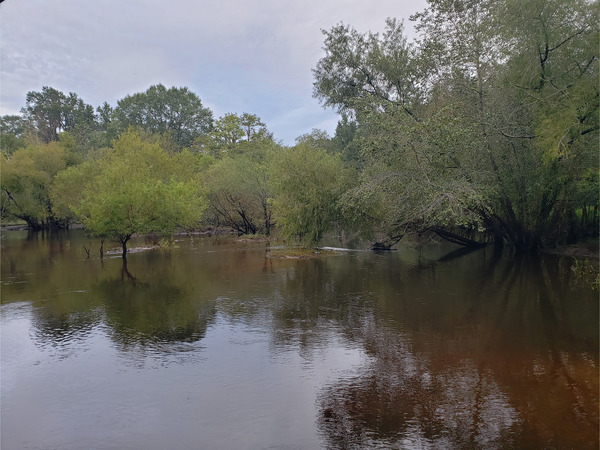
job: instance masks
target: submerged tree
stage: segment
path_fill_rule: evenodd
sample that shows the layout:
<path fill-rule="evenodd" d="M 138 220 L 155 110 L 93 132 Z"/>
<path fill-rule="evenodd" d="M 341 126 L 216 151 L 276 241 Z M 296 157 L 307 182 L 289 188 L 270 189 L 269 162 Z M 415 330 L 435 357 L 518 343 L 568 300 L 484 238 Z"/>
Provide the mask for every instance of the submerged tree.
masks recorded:
<path fill-rule="evenodd" d="M 60 171 L 78 162 L 77 157 L 72 150 L 72 142 L 67 135 L 62 135 L 62 141 L 37 144 L 18 149 L 11 155 L 3 155 L 2 172 L 0 180 L 2 208 L 2 217 L 15 217 L 25 221 L 31 229 L 39 229 L 63 225 L 55 214 L 50 199 L 50 189 L 54 176 Z"/>
<path fill-rule="evenodd" d="M 170 235 L 179 227 L 192 227 L 198 223 L 205 205 L 203 189 L 197 173 L 191 172 L 189 167 L 191 155 L 186 154 L 171 156 L 155 144 L 144 142 L 136 132 L 130 131 L 122 134 L 110 149 L 105 149 L 95 162 L 89 161 L 57 174 L 52 200 L 63 209 L 72 210 L 83 222 L 86 229 L 100 236 L 116 240 L 121 244 L 125 258 L 127 250 L 127 243 L 135 233 L 155 233 L 159 235 Z M 72 187 L 79 185 L 78 195 L 73 195 Z"/>
<path fill-rule="evenodd" d="M 215 225 L 223 225 L 231 227 L 240 234 L 254 234 L 258 233 L 267 235 L 271 234 L 272 220 L 271 192 L 268 181 L 268 160 L 274 152 L 280 150 L 272 141 L 264 139 L 244 145 L 244 152 L 235 153 L 220 159 L 210 167 L 205 176 L 208 191 L 209 215 Z"/>
<path fill-rule="evenodd" d="M 325 55 L 315 68 L 315 95 L 325 104 L 356 117 L 361 129 L 354 139 L 360 150 L 362 183 L 346 195 L 346 204 L 362 206 L 361 216 L 389 234 L 410 228 L 420 230 L 443 227 L 466 233 L 482 231 L 494 236 L 496 242 L 509 241 L 523 250 L 572 240 L 592 231 L 598 219 L 597 177 L 598 101 L 597 2 L 559 0 L 522 3 L 460 0 L 451 2 L 430 0 L 428 9 L 414 17 L 423 36 L 416 44 L 408 43 L 399 24 L 389 19 L 384 34 L 363 34 L 341 24 L 325 34 Z"/>
<path fill-rule="evenodd" d="M 346 168 L 338 155 L 330 155 L 324 150 L 300 144 L 295 147 L 278 152 L 274 156 L 270 167 L 271 173 L 270 179 L 274 195 L 274 216 L 283 233 L 287 238 L 297 240 L 304 246 L 310 246 L 316 244 L 326 232 L 343 228 L 345 219 L 340 201 L 341 196 L 351 185 L 351 172 Z"/>

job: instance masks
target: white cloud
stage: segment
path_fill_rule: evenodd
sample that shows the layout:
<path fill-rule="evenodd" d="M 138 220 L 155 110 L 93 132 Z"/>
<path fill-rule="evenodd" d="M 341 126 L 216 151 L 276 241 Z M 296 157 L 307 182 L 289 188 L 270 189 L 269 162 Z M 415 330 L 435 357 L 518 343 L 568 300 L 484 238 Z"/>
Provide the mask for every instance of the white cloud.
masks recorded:
<path fill-rule="evenodd" d="M 24 104 L 26 92 L 51 86 L 64 92 L 75 92 L 87 102 L 96 106 L 106 101 L 113 105 L 126 95 L 145 90 L 152 84 L 161 83 L 167 86 L 186 86 L 197 94 L 218 116 L 226 112 L 250 112 L 260 115 L 277 137 L 291 144 L 295 137 L 316 127 L 327 127 L 331 134 L 336 127 L 332 111 L 323 111 L 312 95 L 312 70 L 322 55 L 323 29 L 328 29 L 342 21 L 362 31 L 382 31 L 386 17 L 407 18 L 425 5 L 425 0 L 373 0 L 221 0 L 217 2 L 182 0 L 105 0 L 101 2 L 84 0 L 6 0 L 0 6 L 0 26 L 1 30 L 0 105 L 1 114 L 17 113 Z"/>

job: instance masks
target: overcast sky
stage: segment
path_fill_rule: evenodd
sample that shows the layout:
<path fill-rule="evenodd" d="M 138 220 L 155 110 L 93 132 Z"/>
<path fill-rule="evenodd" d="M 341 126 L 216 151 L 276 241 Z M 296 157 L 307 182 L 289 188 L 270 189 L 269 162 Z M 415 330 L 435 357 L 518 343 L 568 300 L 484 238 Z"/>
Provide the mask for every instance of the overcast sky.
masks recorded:
<path fill-rule="evenodd" d="M 186 87 L 196 93 L 217 118 L 228 112 L 258 114 L 278 139 L 289 145 L 294 144 L 295 138 L 316 128 L 324 129 L 333 135 L 338 118 L 334 111 L 324 109 L 312 95 L 312 69 L 324 54 L 322 29 L 329 29 L 342 21 L 362 32 L 383 30 L 387 16 L 403 19 L 410 37 L 413 26 L 407 17 L 425 7 L 426 0 L 162 0 L 6 0 L 0 4 L 0 115 L 17 114 L 24 105 L 26 93 L 50 86 L 65 93 L 73 92 L 95 107 L 106 101 L 113 106 L 126 95 L 144 91 L 153 84 L 161 83 L 167 87 Z"/>

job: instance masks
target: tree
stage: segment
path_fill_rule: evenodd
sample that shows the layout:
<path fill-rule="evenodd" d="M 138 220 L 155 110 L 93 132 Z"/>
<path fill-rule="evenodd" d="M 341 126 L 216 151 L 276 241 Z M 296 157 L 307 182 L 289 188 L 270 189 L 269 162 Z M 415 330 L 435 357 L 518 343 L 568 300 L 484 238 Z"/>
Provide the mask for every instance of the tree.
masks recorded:
<path fill-rule="evenodd" d="M 460 88 L 460 95 L 466 97 L 476 96 L 471 101 L 476 108 L 471 108 L 479 114 L 483 113 L 486 84 L 505 56 L 502 46 L 506 41 L 500 32 L 498 25 L 497 2 L 490 0 L 428 0 L 429 6 L 423 11 L 412 16 L 411 20 L 416 22 L 415 29 L 421 33 L 420 51 L 419 55 L 421 68 L 427 76 L 429 87 L 435 90 L 446 85 L 445 80 L 453 80 L 454 89 Z"/>
<path fill-rule="evenodd" d="M 212 127 L 212 114 L 211 110 L 203 106 L 199 97 L 187 88 L 178 88 L 172 87 L 168 89 L 161 84 L 150 86 L 145 92 L 129 95 L 119 101 L 111 115 L 107 104 L 103 106 L 101 114 L 103 123 L 111 123 L 120 132 L 131 126 L 140 128 L 152 133 L 169 134 L 179 148 L 189 148 L 197 137 L 206 134 Z"/>
<path fill-rule="evenodd" d="M 74 93 L 70 92 L 68 96 L 53 88 L 44 86 L 41 92 L 29 91 L 26 96 L 26 105 L 22 110 L 24 117 L 34 128 L 43 142 L 58 141 L 60 132 L 67 131 L 71 132 L 79 128 L 85 127 L 93 129 L 95 125 L 95 114 L 92 106 L 87 104 Z"/>
<path fill-rule="evenodd" d="M 500 178 L 506 185 L 520 175 L 519 184 L 512 189 L 513 196 L 503 199 L 502 227 L 508 235 L 525 247 L 566 243 L 598 231 L 598 131 L 600 127 L 598 116 L 599 107 L 598 72 L 598 2 L 554 0 L 529 2 L 526 9 L 520 2 L 505 2 L 498 15 L 502 18 L 502 30 L 508 38 L 510 57 L 502 69 L 502 74 L 507 82 L 499 92 L 498 104 L 502 105 L 509 101 L 510 113 L 494 120 L 496 132 L 508 148 L 516 150 L 513 164 L 502 171 L 504 161 L 499 160 Z"/>
<path fill-rule="evenodd" d="M 353 142 L 360 147 L 361 184 L 346 195 L 346 203 L 362 206 L 361 216 L 393 233 L 406 229 L 458 228 L 463 234 L 481 230 L 493 236 L 498 244 L 506 239 L 522 250 L 569 241 L 581 236 L 584 228 L 590 232 L 598 220 L 597 183 L 597 161 L 598 109 L 597 2 L 556 0 L 531 2 L 445 1 L 431 0 L 427 10 L 415 16 L 423 36 L 414 48 L 407 44 L 396 21 L 388 21 L 387 31 L 381 36 L 369 33 L 363 35 L 348 27 L 338 26 L 325 33 L 326 53 L 315 69 L 315 95 L 327 105 L 354 116 L 360 125 Z"/>
<path fill-rule="evenodd" d="M 343 193 L 351 186 L 351 172 L 345 169 L 339 155 L 329 155 L 324 149 L 318 149 L 302 144 L 283 150 L 274 154 L 270 169 L 270 180 L 274 197 L 273 204 L 274 216 L 283 233 L 287 238 L 297 240 L 304 246 L 310 246 L 318 243 L 325 233 L 343 226 L 345 220 L 340 199 Z"/>
<path fill-rule="evenodd" d="M 0 151 L 6 155 L 10 155 L 19 148 L 25 147 L 25 134 L 26 124 L 22 117 L 18 115 L 6 115 L 1 117 L 0 118 Z"/>
<path fill-rule="evenodd" d="M 235 114 L 231 113 L 227 113 L 216 121 L 211 131 L 207 135 L 203 136 L 196 140 L 196 146 L 199 147 L 201 152 L 218 158 L 223 156 L 229 151 L 233 150 L 243 137 L 245 133 L 241 126 L 241 119 Z"/>
<path fill-rule="evenodd" d="M 388 19 L 386 30 L 381 37 L 378 33 L 360 34 L 357 30 L 342 24 L 335 26 L 329 31 L 323 31 L 325 38 L 325 55 L 317 64 L 313 72 L 315 80 L 313 84 L 315 97 L 321 100 L 326 107 L 335 107 L 339 112 L 355 115 L 365 109 L 380 108 L 385 109 L 390 106 L 399 106 L 409 115 L 416 119 L 417 115 L 413 108 L 421 101 L 423 79 L 417 65 L 418 59 L 414 57 L 416 49 L 409 43 L 404 35 L 403 25 L 394 19 Z"/>
<path fill-rule="evenodd" d="M 361 170 L 361 164 L 359 150 L 356 139 L 359 134 L 359 126 L 358 122 L 354 120 L 350 120 L 346 114 L 342 114 L 342 118 L 338 122 L 333 140 L 335 151 L 340 153 L 341 157 L 345 164 L 358 170 Z"/>
<path fill-rule="evenodd" d="M 297 145 L 303 144 L 315 148 L 324 149 L 328 151 L 328 153 L 335 153 L 335 145 L 332 140 L 327 131 L 315 128 L 313 128 L 310 133 L 306 133 L 299 136 L 295 139 Z"/>
<path fill-rule="evenodd" d="M 271 195 L 268 180 L 267 162 L 271 154 L 278 150 L 275 144 L 267 140 L 250 142 L 244 153 L 235 153 L 218 160 L 208 171 L 205 178 L 208 188 L 209 209 L 213 214 L 215 224 L 221 224 L 232 227 L 240 234 L 253 234 L 260 233 L 269 235 L 272 227 L 272 218 Z"/>
<path fill-rule="evenodd" d="M 256 139 L 261 139 L 265 138 L 272 139 L 272 134 L 268 132 L 266 126 L 256 114 L 243 113 L 239 120 L 240 125 L 244 131 L 246 140 L 249 142 Z"/>
<path fill-rule="evenodd" d="M 196 139 L 195 148 L 202 153 L 211 155 L 218 158 L 234 152 L 238 153 L 243 152 L 246 145 L 251 142 L 264 140 L 268 141 L 272 141 L 272 135 L 258 116 L 244 112 L 241 117 L 233 113 L 227 113 L 216 121 L 211 131 L 207 134 Z"/>
<path fill-rule="evenodd" d="M 54 177 L 58 172 L 76 163 L 78 158 L 69 149 L 69 140 L 65 138 L 60 142 L 52 142 L 24 147 L 17 150 L 11 155 L 3 155 L 2 168 L 2 175 L 0 181 L 2 193 L 2 217 L 13 216 L 25 221 L 31 229 L 40 229 L 61 225 L 53 210 L 50 198 L 50 187 Z"/>
<path fill-rule="evenodd" d="M 124 259 L 127 252 L 127 243 L 135 233 L 154 233 L 160 235 L 170 235 L 179 227 L 191 227 L 198 223 L 205 205 L 203 189 L 197 173 L 191 173 L 183 164 L 189 165 L 191 155 L 171 156 L 155 144 L 144 142 L 138 134 L 130 130 L 124 133 L 95 161 L 89 161 L 58 174 L 53 192 L 53 198 L 56 203 L 73 212 L 83 221 L 85 228 L 98 235 L 116 240 L 122 245 Z M 73 185 L 80 185 L 80 195 L 72 196 Z"/>

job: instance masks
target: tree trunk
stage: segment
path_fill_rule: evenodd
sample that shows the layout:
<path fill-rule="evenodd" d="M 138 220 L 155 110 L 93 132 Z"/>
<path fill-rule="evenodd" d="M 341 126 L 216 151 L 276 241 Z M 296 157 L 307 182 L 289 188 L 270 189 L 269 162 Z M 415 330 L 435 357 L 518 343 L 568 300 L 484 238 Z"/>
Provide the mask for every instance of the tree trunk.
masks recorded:
<path fill-rule="evenodd" d="M 486 244 L 478 242 L 448 231 L 442 229 L 440 228 L 434 227 L 430 229 L 441 237 L 451 242 L 468 247 L 477 248 L 486 246 Z"/>
<path fill-rule="evenodd" d="M 122 247 L 122 258 L 124 259 L 126 258 L 127 250 L 127 243 L 131 237 L 131 235 L 126 235 L 128 236 L 122 236 L 120 239 L 120 240 Z"/>

